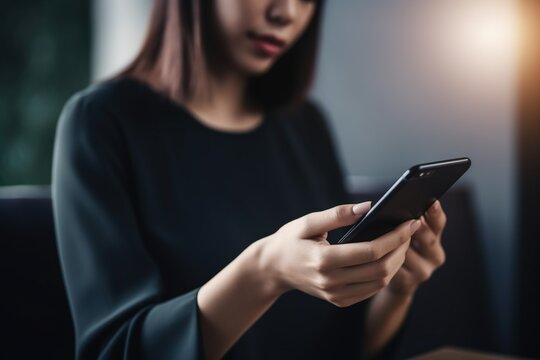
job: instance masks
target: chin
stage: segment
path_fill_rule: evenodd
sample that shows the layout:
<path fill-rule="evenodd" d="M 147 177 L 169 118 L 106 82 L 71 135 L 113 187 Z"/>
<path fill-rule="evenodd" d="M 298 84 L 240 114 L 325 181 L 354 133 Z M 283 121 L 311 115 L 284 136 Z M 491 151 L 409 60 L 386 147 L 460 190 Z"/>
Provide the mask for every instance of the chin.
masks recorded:
<path fill-rule="evenodd" d="M 246 61 L 241 62 L 243 63 L 238 64 L 241 71 L 247 75 L 253 76 L 262 75 L 270 70 L 275 63 L 275 59 L 267 59 L 253 58 Z"/>

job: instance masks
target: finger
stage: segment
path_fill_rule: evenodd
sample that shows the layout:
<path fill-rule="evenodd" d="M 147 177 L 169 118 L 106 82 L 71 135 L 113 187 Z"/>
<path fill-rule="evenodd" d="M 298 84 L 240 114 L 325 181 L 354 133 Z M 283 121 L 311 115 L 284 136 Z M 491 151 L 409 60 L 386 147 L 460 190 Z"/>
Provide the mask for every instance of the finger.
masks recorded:
<path fill-rule="evenodd" d="M 304 238 L 310 238 L 332 230 L 353 224 L 364 214 L 370 209 L 371 202 L 365 202 L 356 205 L 352 204 L 341 205 L 322 211 L 310 213 L 293 221 L 298 227 L 299 237 Z"/>
<path fill-rule="evenodd" d="M 380 259 L 376 261 L 364 264 L 335 269 L 328 275 L 336 279 L 336 284 L 343 285 L 376 280 L 393 276 L 399 269 L 403 263 L 405 258 L 405 254 L 408 248 L 408 244 L 404 243 Z"/>
<path fill-rule="evenodd" d="M 438 199 L 428 210 L 425 214 L 426 222 L 428 224 L 435 234 L 441 234 L 444 229 L 447 220 L 446 215 Z"/>
<path fill-rule="evenodd" d="M 433 265 L 419 254 L 417 251 L 412 248 L 409 248 L 405 262 L 403 266 L 410 272 L 412 276 L 420 282 L 426 281 L 431 275 L 434 269 Z"/>
<path fill-rule="evenodd" d="M 438 239 L 434 244 L 430 245 L 426 245 L 421 243 L 419 243 L 413 240 L 413 247 L 417 253 L 430 262 L 437 266 L 441 265 L 445 262 L 446 256 L 445 252 L 441 243 Z"/>
<path fill-rule="evenodd" d="M 375 280 L 377 281 L 373 281 L 348 285 L 342 287 L 329 293 L 324 294 L 324 297 L 330 302 L 338 306 L 343 307 L 351 305 L 356 302 L 360 301 L 367 298 L 371 296 L 382 288 L 388 284 L 384 283 L 380 280 Z M 356 301 L 351 301 L 352 298 Z"/>
<path fill-rule="evenodd" d="M 374 240 L 365 242 L 338 244 L 327 246 L 325 250 L 325 255 L 328 268 L 336 268 L 363 264 L 379 260 L 387 254 L 409 240 L 412 234 L 417 230 L 421 223 L 417 220 L 411 220 L 402 224 L 392 231 Z"/>
<path fill-rule="evenodd" d="M 421 224 L 420 228 L 416 232 L 413 237 L 413 246 L 417 245 L 423 247 L 432 246 L 437 240 L 438 242 L 439 237 L 428 224 L 424 216 L 420 217 Z"/>

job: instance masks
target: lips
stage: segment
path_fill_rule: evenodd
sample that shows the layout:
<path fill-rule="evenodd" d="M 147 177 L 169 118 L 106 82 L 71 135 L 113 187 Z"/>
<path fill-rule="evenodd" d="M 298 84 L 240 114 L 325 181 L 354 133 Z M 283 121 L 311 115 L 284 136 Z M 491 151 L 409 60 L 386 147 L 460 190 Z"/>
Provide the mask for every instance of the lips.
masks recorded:
<path fill-rule="evenodd" d="M 248 37 L 252 40 L 256 50 L 262 55 L 269 56 L 274 56 L 278 55 L 282 51 L 286 44 L 285 41 L 274 35 L 270 34 L 258 34 L 254 32 L 249 32 Z"/>

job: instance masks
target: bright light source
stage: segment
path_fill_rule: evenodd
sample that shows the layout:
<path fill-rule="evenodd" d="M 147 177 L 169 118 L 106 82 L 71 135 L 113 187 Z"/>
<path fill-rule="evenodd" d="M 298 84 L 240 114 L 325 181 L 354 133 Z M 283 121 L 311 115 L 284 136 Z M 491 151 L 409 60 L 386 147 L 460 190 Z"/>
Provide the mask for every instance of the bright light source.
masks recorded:
<path fill-rule="evenodd" d="M 513 67 L 517 57 L 519 42 L 518 14 L 515 1 L 509 0 L 476 0 L 462 3 L 459 10 L 446 15 L 442 39 L 442 45 L 448 66 L 453 68 L 450 72 L 462 79 L 474 77 L 476 81 L 488 80 L 492 77 L 500 78 L 501 73 L 507 73 L 509 67 Z"/>
<path fill-rule="evenodd" d="M 485 5 L 478 9 L 471 9 L 470 14 L 464 14 L 462 21 L 457 21 L 456 37 L 458 44 L 462 44 L 463 52 L 476 57 L 480 60 L 489 60 L 515 52 L 517 43 L 517 24 L 515 18 L 516 14 L 510 10 L 508 5 L 503 6 L 504 3 L 491 2 L 489 5 Z"/>

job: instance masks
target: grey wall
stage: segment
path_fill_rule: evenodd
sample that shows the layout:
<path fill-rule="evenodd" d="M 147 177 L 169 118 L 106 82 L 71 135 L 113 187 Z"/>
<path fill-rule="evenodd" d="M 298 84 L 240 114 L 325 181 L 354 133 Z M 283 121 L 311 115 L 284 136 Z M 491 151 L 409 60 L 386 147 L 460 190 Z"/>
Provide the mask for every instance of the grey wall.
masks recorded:
<path fill-rule="evenodd" d="M 483 238 L 483 246 L 487 255 L 493 297 L 498 314 L 499 329 L 503 348 L 510 348 L 513 282 L 515 190 L 514 97 L 515 60 L 510 35 L 502 32 L 512 19 L 513 0 L 402 0 L 341 0 L 328 1 L 318 78 L 314 93 L 331 117 L 344 164 L 349 174 L 395 178 L 411 165 L 416 163 L 466 155 L 472 159 L 473 166 L 462 182 L 473 187 Z"/>
<path fill-rule="evenodd" d="M 93 41 L 92 48 L 93 52 L 92 65 L 92 75 L 93 79 L 101 79 L 113 74 L 127 64 L 135 55 L 141 44 L 144 34 L 152 0 L 92 0 L 93 30 Z"/>
<path fill-rule="evenodd" d="M 330 115 L 347 174 L 394 178 L 414 163 L 466 155 L 472 158 L 473 166 L 463 181 L 473 187 L 487 257 L 493 298 L 497 309 L 502 348 L 510 349 L 514 263 L 514 165 L 514 93 L 515 59 L 506 34 L 500 32 L 511 19 L 513 0 L 340 0 L 328 1 L 318 78 L 314 93 Z M 142 36 L 148 12 L 149 0 L 94 0 L 94 78 L 101 78 L 115 71 L 135 53 Z"/>

